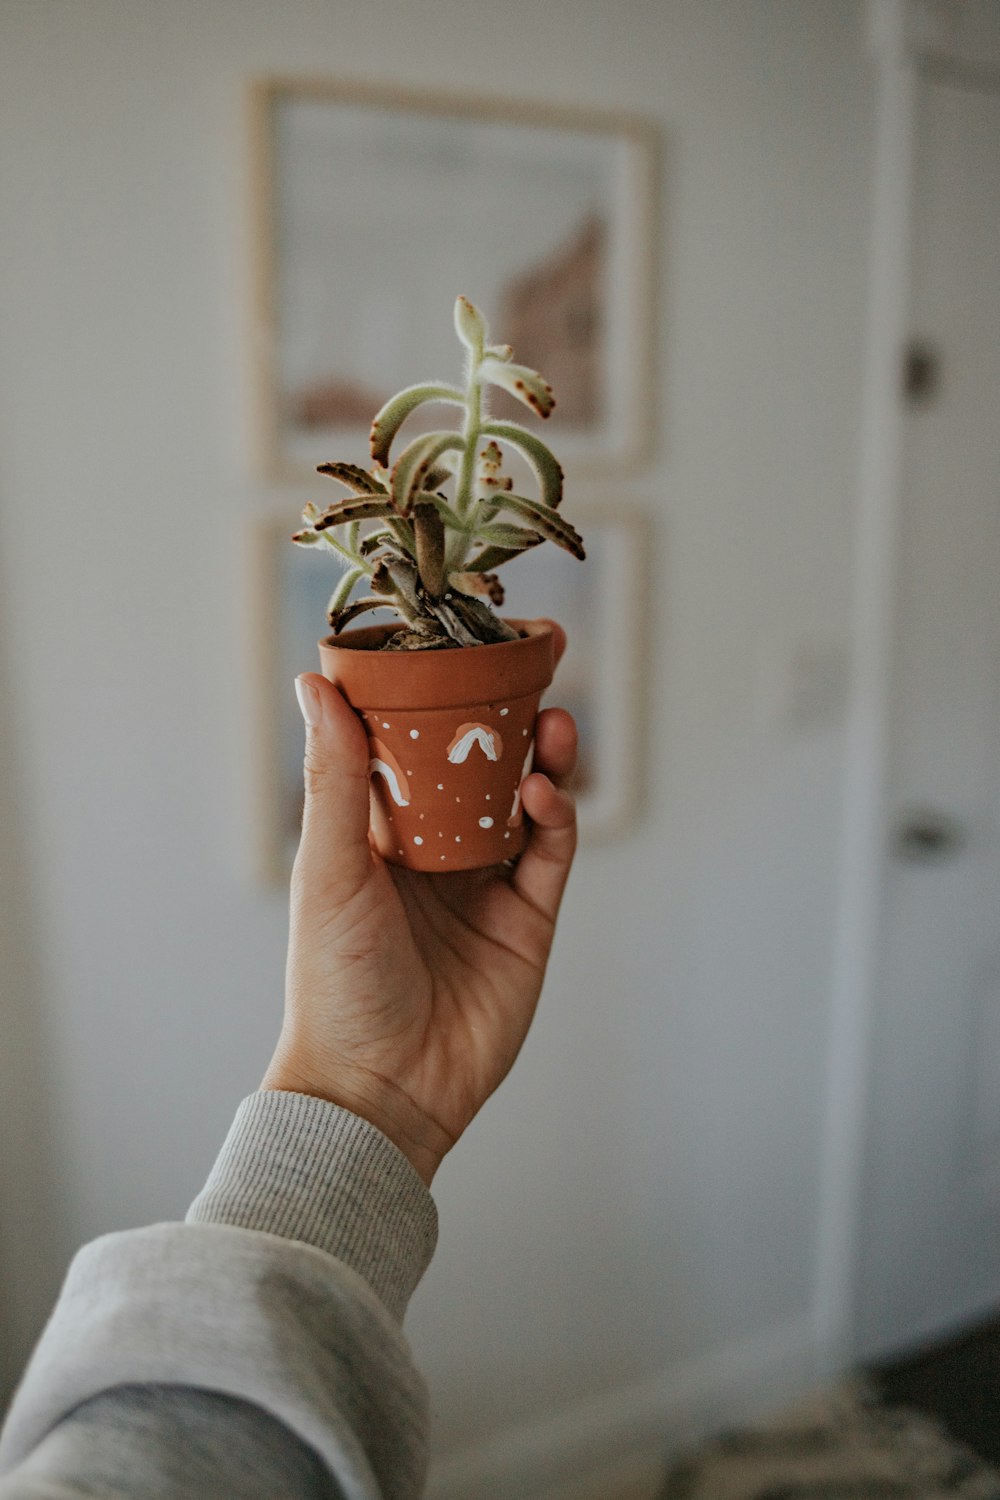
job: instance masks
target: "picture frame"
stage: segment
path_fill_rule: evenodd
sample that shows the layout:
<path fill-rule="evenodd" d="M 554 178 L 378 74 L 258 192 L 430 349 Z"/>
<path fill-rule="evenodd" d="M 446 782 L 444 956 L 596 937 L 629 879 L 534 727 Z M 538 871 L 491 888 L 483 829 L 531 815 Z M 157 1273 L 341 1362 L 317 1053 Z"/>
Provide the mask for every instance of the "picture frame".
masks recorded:
<path fill-rule="evenodd" d="M 591 844 L 628 836 L 640 804 L 644 749 L 645 559 L 649 552 L 649 521 L 644 509 L 581 503 L 572 506 L 572 519 L 585 537 L 589 554 L 584 564 L 551 545 L 526 554 L 506 571 L 507 599 L 501 613 L 512 618 L 551 617 L 567 630 L 567 649 L 544 703 L 568 708 L 575 716 L 580 734 L 579 766 L 573 789 L 577 799 L 581 842 Z M 317 641 L 326 634 L 325 607 L 341 569 L 329 550 L 293 546 L 294 508 L 288 516 L 259 518 L 251 527 L 253 617 L 257 668 L 251 741 L 256 750 L 256 836 L 258 876 L 266 885 L 287 885 L 301 826 L 303 727 L 292 684 L 301 671 L 319 671 Z"/>
<path fill-rule="evenodd" d="M 252 338 L 259 468 L 267 479 L 284 482 L 305 478 L 332 456 L 367 464 L 370 419 L 392 393 L 429 375 L 455 379 L 461 355 L 450 325 L 455 296 L 465 294 L 484 312 L 496 338 L 514 345 L 517 360 L 540 370 L 556 391 L 557 406 L 546 428 L 569 471 L 633 471 L 647 461 L 652 447 L 654 260 L 657 135 L 648 120 L 622 114 L 320 79 L 274 77 L 257 80 L 251 91 L 254 289 Z M 500 391 L 497 412 L 536 426 L 536 417 Z M 425 416 L 432 426 L 441 408 L 428 406 Z"/>

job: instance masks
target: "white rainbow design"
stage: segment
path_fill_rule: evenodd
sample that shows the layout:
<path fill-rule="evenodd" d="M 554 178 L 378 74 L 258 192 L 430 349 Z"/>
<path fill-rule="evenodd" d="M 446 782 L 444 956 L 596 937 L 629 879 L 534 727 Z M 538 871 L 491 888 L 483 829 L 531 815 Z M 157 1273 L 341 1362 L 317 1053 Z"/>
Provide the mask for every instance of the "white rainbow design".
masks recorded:
<path fill-rule="evenodd" d="M 387 747 L 379 739 L 373 738 L 369 742 L 370 755 L 369 766 L 369 776 L 381 775 L 395 804 L 400 807 L 409 806 L 408 785 L 401 767 Z"/>
<path fill-rule="evenodd" d="M 488 761 L 498 762 L 503 753 L 502 740 L 498 731 L 485 724 L 472 722 L 460 725 L 448 747 L 447 758 L 451 764 L 461 764 L 466 761 L 474 745 L 478 744 Z"/>

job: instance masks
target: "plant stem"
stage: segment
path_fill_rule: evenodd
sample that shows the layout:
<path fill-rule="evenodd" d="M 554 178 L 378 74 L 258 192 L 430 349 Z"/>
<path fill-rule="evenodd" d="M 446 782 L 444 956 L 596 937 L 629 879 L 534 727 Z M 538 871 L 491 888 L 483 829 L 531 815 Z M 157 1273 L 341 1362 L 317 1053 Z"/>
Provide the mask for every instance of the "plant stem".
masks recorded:
<path fill-rule="evenodd" d="M 455 503 L 459 517 L 466 517 L 473 500 L 476 454 L 482 419 L 482 382 L 479 374 L 480 358 L 470 355 L 468 381 L 465 400 L 465 418 L 463 430 L 464 447 L 461 467 L 457 485 Z"/>
<path fill-rule="evenodd" d="M 340 544 L 325 531 L 322 536 L 328 546 L 353 567 L 360 568 L 369 578 L 373 574 L 374 566 L 358 552 L 354 552 Z"/>

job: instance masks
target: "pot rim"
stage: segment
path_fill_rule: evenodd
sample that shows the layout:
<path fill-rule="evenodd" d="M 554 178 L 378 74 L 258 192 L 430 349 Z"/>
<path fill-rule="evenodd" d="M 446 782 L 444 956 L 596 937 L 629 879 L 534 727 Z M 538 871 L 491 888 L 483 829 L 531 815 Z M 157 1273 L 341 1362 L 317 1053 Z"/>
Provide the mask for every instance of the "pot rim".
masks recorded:
<path fill-rule="evenodd" d="M 506 623 L 523 632 L 518 640 L 444 651 L 388 652 L 370 650 L 371 644 L 404 627 L 394 624 L 361 627 L 318 642 L 323 673 L 343 690 L 354 708 L 423 709 L 457 707 L 467 704 L 506 701 L 546 689 L 554 674 L 554 628 L 551 619 L 508 619 Z"/>

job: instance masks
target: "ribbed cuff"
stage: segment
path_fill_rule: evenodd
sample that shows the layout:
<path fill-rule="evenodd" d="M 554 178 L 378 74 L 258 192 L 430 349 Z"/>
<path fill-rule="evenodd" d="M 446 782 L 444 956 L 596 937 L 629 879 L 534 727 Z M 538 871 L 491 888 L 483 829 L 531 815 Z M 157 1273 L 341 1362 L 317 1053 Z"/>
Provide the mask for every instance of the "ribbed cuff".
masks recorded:
<path fill-rule="evenodd" d="M 437 1239 L 437 1213 L 432 1197 L 410 1162 L 374 1125 L 325 1100 L 290 1092 L 262 1089 L 243 1100 L 205 1186 L 188 1210 L 186 1222 L 223 1224 L 258 1230 L 312 1245 L 338 1258 L 366 1280 L 390 1312 L 401 1321 L 410 1297 L 431 1260 Z"/>

